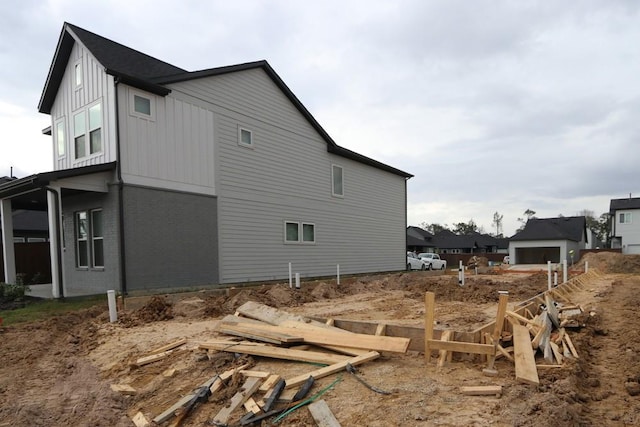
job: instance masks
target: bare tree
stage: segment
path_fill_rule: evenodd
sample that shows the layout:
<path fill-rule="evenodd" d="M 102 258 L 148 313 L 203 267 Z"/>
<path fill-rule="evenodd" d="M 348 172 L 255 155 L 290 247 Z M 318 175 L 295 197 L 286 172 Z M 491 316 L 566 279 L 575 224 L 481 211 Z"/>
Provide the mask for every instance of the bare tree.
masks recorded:
<path fill-rule="evenodd" d="M 498 213 L 500 212 L 496 211 L 493 216 L 493 221 L 492 223 L 494 227 L 495 225 L 496 231 L 496 237 L 501 237 L 503 228 L 502 227 L 503 215 L 502 215 Z"/>

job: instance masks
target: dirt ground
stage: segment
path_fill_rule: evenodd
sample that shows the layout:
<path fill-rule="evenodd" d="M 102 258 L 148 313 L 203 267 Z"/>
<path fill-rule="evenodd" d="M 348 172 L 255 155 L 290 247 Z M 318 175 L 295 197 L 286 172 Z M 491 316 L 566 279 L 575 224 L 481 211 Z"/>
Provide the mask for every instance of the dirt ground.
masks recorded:
<path fill-rule="evenodd" d="M 106 305 L 38 322 L 0 328 L 0 426 L 133 426 L 131 419 L 139 410 L 151 419 L 215 374 L 248 362 L 253 369 L 281 374 L 285 378 L 318 369 L 308 364 L 220 353 L 205 353 L 196 349 L 197 343 L 220 336 L 214 331 L 217 321 L 251 299 L 295 314 L 422 326 L 424 321 L 424 295 L 427 290 L 436 293 L 436 328 L 468 332 L 495 319 L 499 291 L 509 291 L 510 303 L 521 302 L 547 289 L 547 273 L 511 273 L 489 268 L 484 274 L 467 276 L 466 287 L 458 287 L 456 273 L 413 272 L 353 278 L 338 285 L 326 282 L 313 282 L 296 291 L 283 283 L 242 290 L 232 297 L 216 296 L 205 292 L 154 298 L 143 302 L 132 299 L 116 323 L 110 323 Z M 597 268 L 603 276 L 590 282 L 585 290 L 573 292 L 571 300 L 585 309 L 580 328 L 568 330 L 580 358 L 566 361 L 561 368 L 539 369 L 540 386 L 517 383 L 513 363 L 501 357 L 496 362 L 498 377 L 483 376 L 481 360 L 455 360 L 438 369 L 435 356 L 426 364 L 423 353 L 383 353 L 381 358 L 357 367 L 359 377 L 390 394 L 375 394 L 346 372 L 317 380 L 312 395 L 337 381 L 322 397 L 343 426 L 625 426 L 640 425 L 640 257 L 606 253 L 586 255 L 590 268 Z M 240 387 L 238 380 L 197 408 L 183 426 L 213 425 L 210 421 Z M 155 348 L 181 338 L 187 338 L 187 350 L 177 351 L 164 360 L 137 368 L 129 364 Z M 502 397 L 461 395 L 460 386 L 502 385 Z M 291 413 L 278 424 L 284 426 L 315 426 L 306 406 Z M 129 384 L 139 392 L 133 396 L 123 396 L 109 389 L 111 384 Z M 171 378 L 162 374 L 169 368 L 177 370 Z M 583 265 L 584 259 L 576 265 L 575 275 Z"/>

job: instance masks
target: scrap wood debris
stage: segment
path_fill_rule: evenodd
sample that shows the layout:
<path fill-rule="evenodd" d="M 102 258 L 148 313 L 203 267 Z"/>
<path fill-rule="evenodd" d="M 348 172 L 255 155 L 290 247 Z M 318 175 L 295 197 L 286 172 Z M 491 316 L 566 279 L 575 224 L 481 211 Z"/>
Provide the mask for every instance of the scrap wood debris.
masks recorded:
<path fill-rule="evenodd" d="M 283 311 L 254 302 L 248 302 L 240 307 L 235 315 L 226 317 L 217 324 L 216 332 L 230 336 L 226 339 L 212 339 L 198 343 L 196 348 L 211 356 L 218 353 L 240 354 L 319 364 L 323 366 L 299 375 L 292 376 L 285 373 L 276 373 L 251 370 L 248 365 L 239 366 L 214 376 L 177 400 L 152 419 L 158 425 L 170 422 L 172 426 L 180 425 L 190 414 L 207 401 L 218 401 L 232 378 L 234 383 L 244 382 L 237 392 L 227 400 L 227 404 L 209 419 L 210 424 L 221 426 L 232 425 L 250 425 L 271 417 L 283 417 L 301 407 L 311 404 L 337 383 L 344 371 L 350 373 L 374 392 L 384 394 L 391 393 L 369 385 L 356 375 L 355 367 L 380 357 L 380 352 L 406 353 L 411 339 L 403 337 L 354 333 L 328 324 L 291 315 Z M 131 364 L 136 367 L 144 367 L 164 358 L 173 353 L 192 349 L 184 338 L 153 349 Z M 316 380 L 338 373 L 338 379 L 311 398 L 306 397 L 317 384 Z M 329 416 L 330 412 L 326 403 L 313 406 L 316 416 Z"/>

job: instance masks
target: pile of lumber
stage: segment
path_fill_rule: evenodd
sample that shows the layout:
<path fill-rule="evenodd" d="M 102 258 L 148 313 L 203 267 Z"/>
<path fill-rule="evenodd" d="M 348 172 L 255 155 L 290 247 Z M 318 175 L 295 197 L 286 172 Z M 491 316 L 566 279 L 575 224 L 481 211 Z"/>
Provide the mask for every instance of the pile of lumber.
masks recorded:
<path fill-rule="evenodd" d="M 354 367 L 378 358 L 382 352 L 407 353 L 411 338 L 384 335 L 380 332 L 376 335 L 356 333 L 333 326 L 330 321 L 324 322 L 304 318 L 255 302 L 248 302 L 237 309 L 235 315 L 226 316 L 217 323 L 216 332 L 229 336 L 225 339 L 214 339 L 198 343 L 197 349 L 207 352 L 224 352 L 318 364 L 323 366 L 295 376 L 288 376 L 284 373 L 249 370 L 246 366 L 240 366 L 222 373 L 197 386 L 192 393 L 181 397 L 171 406 L 153 418 L 153 422 L 160 425 L 173 419 L 173 425 L 178 425 L 182 416 L 197 403 L 205 401 L 224 388 L 231 378 L 241 376 L 242 387 L 210 421 L 214 425 L 254 425 L 258 425 L 262 420 L 282 414 L 283 410 L 296 405 L 309 405 L 309 411 L 319 425 L 339 425 L 326 403 L 319 398 L 326 389 L 308 397 L 315 384 L 315 380 L 345 371 L 354 374 Z M 143 366 L 185 349 L 186 340 L 180 340 L 161 347 L 136 360 L 132 365 Z M 144 414 L 138 413 L 133 422 L 140 426 L 146 426 Z M 119 385 L 121 393 L 132 394 L 136 391 Z"/>

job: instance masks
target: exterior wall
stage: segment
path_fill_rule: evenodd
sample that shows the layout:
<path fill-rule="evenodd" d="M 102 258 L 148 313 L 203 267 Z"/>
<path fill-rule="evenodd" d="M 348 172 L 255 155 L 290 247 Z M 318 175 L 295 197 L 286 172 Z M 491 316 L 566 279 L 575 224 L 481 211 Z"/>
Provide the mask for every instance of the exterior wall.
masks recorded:
<path fill-rule="evenodd" d="M 119 290 L 120 274 L 118 239 L 118 228 L 117 187 L 112 186 L 109 193 L 98 193 L 86 192 L 65 196 L 63 192 L 62 201 L 63 223 L 63 240 L 64 244 L 63 255 L 63 283 L 65 296 L 78 296 L 104 293 L 108 290 Z M 86 268 L 76 268 L 76 246 L 74 220 L 75 212 L 82 210 L 90 210 L 99 208 L 103 210 L 102 221 L 104 240 L 104 268 L 100 269 Z"/>
<path fill-rule="evenodd" d="M 640 226 L 640 210 L 620 210 L 615 212 L 614 225 L 614 237 L 618 237 L 621 239 L 614 239 L 612 242 L 612 247 L 621 248 L 623 254 L 632 253 L 638 253 L 640 250 Z M 631 213 L 631 223 L 620 223 L 620 213 Z"/>
<path fill-rule="evenodd" d="M 70 56 L 62 82 L 51 110 L 53 155 L 53 169 L 57 170 L 110 162 L 116 160 L 115 131 L 114 83 L 113 77 L 106 74 L 103 67 L 95 59 L 80 43 L 75 43 Z M 79 159 L 75 159 L 74 152 L 74 114 L 97 102 L 102 102 L 102 151 Z M 56 124 L 61 121 L 65 124 L 65 155 L 61 157 L 58 153 L 56 138 Z M 77 63 L 82 63 L 83 81 L 81 87 L 75 88 L 75 67 Z"/>
<path fill-rule="evenodd" d="M 220 240 L 220 279 L 221 283 L 282 279 L 288 277 L 288 262 L 302 277 L 334 275 L 338 263 L 342 274 L 398 270 L 405 268 L 406 222 L 406 183 L 404 178 L 327 152 L 327 144 L 260 68 L 171 85 L 172 96 L 192 103 L 209 102 L 215 114 L 217 151 L 216 161 Z M 287 220 L 315 224 L 315 244 L 289 244 L 284 242 L 284 224 Z M 343 167 L 344 183 L 344 197 L 332 197 L 331 169 L 333 164 Z M 239 127 L 251 130 L 253 139 L 253 148 L 238 145 Z"/>
<path fill-rule="evenodd" d="M 208 109 L 206 104 L 190 102 L 174 98 L 171 94 L 165 97 L 155 95 L 120 84 L 118 88 L 118 97 L 121 161 L 122 175 L 125 183 L 144 186 L 170 189 L 179 191 L 215 195 L 215 172 L 214 113 Z M 144 118 L 133 111 L 132 101 L 134 93 L 151 100 L 152 117 Z"/>
<path fill-rule="evenodd" d="M 196 286 L 218 283 L 217 199 L 214 197 L 130 186 L 124 186 L 123 191 L 124 218 L 127 291 Z"/>

